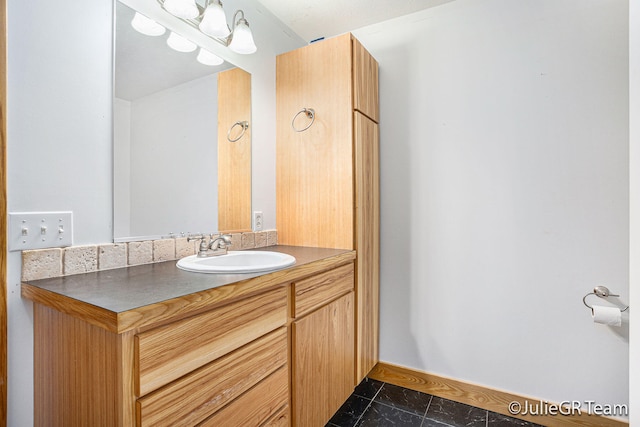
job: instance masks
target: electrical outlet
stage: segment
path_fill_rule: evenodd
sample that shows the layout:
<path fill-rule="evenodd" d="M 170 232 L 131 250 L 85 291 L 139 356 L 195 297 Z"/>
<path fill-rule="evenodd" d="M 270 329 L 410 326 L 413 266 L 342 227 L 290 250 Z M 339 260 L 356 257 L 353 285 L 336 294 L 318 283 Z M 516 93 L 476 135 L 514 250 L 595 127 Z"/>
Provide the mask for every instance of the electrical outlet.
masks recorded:
<path fill-rule="evenodd" d="M 263 213 L 260 211 L 254 211 L 253 216 L 254 221 L 253 222 L 254 227 L 254 231 L 262 231 L 263 229 Z"/>
<path fill-rule="evenodd" d="M 26 213 L 9 213 L 9 251 L 16 251 L 71 246 L 73 241 L 72 218 L 72 212 L 30 212 Z"/>

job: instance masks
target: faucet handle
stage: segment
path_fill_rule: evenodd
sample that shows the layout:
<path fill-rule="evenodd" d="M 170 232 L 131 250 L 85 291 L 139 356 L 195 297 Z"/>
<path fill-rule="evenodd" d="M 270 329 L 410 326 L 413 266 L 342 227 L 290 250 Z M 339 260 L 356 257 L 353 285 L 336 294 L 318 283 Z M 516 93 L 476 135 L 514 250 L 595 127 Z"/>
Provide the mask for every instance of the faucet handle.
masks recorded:
<path fill-rule="evenodd" d="M 187 241 L 189 242 L 193 240 L 200 240 L 199 248 L 199 252 L 204 252 L 208 249 L 208 245 L 206 235 L 202 234 L 198 234 L 200 235 L 187 236 Z"/>
<path fill-rule="evenodd" d="M 209 245 L 209 249 L 215 250 L 219 249 L 227 251 L 227 245 L 231 245 L 231 235 L 227 234 L 223 234 L 218 236 L 211 235 L 211 237 Z"/>

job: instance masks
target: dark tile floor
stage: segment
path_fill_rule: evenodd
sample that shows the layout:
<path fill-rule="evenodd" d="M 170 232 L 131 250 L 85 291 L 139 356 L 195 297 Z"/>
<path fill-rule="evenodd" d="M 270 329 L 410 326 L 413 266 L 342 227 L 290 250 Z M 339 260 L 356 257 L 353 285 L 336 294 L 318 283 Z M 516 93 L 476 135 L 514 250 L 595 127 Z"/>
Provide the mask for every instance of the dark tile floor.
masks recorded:
<path fill-rule="evenodd" d="M 328 423 L 326 427 L 375 427 L 398 426 L 437 427 L 455 426 L 476 427 L 512 427 L 516 426 L 533 427 L 538 425 L 532 423 L 509 417 L 482 409 L 371 379 L 367 378 L 357 386 L 354 392 Z"/>

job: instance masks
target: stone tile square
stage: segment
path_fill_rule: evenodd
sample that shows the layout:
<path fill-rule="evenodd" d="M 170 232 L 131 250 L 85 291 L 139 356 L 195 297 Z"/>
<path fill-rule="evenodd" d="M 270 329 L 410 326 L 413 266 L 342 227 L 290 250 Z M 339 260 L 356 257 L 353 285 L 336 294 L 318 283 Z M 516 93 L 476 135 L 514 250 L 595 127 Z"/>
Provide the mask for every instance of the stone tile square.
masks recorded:
<path fill-rule="evenodd" d="M 196 241 L 187 241 L 186 237 L 180 238 L 175 239 L 175 247 L 176 259 L 179 259 L 188 256 L 196 254 Z"/>
<path fill-rule="evenodd" d="M 268 246 L 268 233 L 266 232 L 256 232 L 255 234 L 254 232 L 255 238 L 255 248 L 260 248 Z"/>
<path fill-rule="evenodd" d="M 425 418 L 448 424 L 454 426 L 477 427 L 485 427 L 487 422 L 487 411 L 479 408 L 446 399 L 434 396 L 430 404 Z"/>
<path fill-rule="evenodd" d="M 153 262 L 153 246 L 152 241 L 142 241 L 138 242 L 128 242 L 128 265 L 137 265 L 149 263 Z"/>
<path fill-rule="evenodd" d="M 233 251 L 241 250 L 242 248 L 242 233 L 232 233 L 231 236 L 231 245 L 228 246 L 228 250 Z"/>
<path fill-rule="evenodd" d="M 409 412 L 415 413 L 417 415 L 423 416 L 429 406 L 432 396 L 428 394 L 413 390 L 408 389 L 387 383 L 385 383 L 375 397 L 375 401 Z"/>
<path fill-rule="evenodd" d="M 330 420 L 328 424 L 344 427 L 354 427 L 371 402 L 371 400 L 358 396 L 352 394 L 334 415 Z"/>
<path fill-rule="evenodd" d="M 59 248 L 52 248 L 48 249 L 22 251 L 22 280 L 25 281 L 56 277 L 61 276 L 63 270 L 62 265 L 63 253 L 63 249 Z"/>
<path fill-rule="evenodd" d="M 104 270 L 118 268 L 123 268 L 127 266 L 127 243 L 116 243 L 112 244 L 98 245 L 98 270 Z"/>
<path fill-rule="evenodd" d="M 379 402 L 373 401 L 366 411 L 365 411 L 357 425 L 359 427 L 374 427 L 387 426 L 410 427 L 421 427 L 423 419 L 423 417 L 419 415 L 401 410 L 397 408 L 385 405 Z"/>
<path fill-rule="evenodd" d="M 268 230 L 267 233 L 267 245 L 270 246 L 274 246 L 278 244 L 278 234 L 276 230 Z"/>
<path fill-rule="evenodd" d="M 537 424 L 523 420 L 492 412 L 488 410 L 488 418 L 487 425 L 490 427 L 542 427 L 538 424 Z"/>
<path fill-rule="evenodd" d="M 68 275 L 84 273 L 96 271 L 98 268 L 98 247 L 95 245 L 90 245 L 88 246 L 74 246 L 66 248 L 65 247 L 63 259 L 63 274 Z"/>
<path fill-rule="evenodd" d="M 255 248 L 255 233 L 251 232 L 246 232 L 248 233 L 242 233 L 242 244 L 241 248 L 244 249 L 251 249 Z"/>
<path fill-rule="evenodd" d="M 353 393 L 360 396 L 370 399 L 373 399 L 378 392 L 384 384 L 383 382 L 369 378 L 367 377 L 358 384 L 355 389 Z"/>
<path fill-rule="evenodd" d="M 174 239 L 164 239 L 162 240 L 157 240 L 153 241 L 153 262 L 159 262 L 173 260 L 176 258 L 175 242 Z"/>

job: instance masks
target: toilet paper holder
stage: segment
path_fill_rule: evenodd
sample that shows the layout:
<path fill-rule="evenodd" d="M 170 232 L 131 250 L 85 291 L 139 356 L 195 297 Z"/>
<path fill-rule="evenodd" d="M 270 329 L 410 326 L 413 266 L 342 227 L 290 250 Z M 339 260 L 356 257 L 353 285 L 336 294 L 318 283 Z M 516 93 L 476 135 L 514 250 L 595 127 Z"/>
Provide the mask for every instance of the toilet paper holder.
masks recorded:
<path fill-rule="evenodd" d="M 606 286 L 599 285 L 594 288 L 593 292 L 586 294 L 583 298 L 583 302 L 585 306 L 592 310 L 593 310 L 592 306 L 587 304 L 586 299 L 589 295 L 595 295 L 601 298 L 615 297 L 619 297 L 619 295 L 611 294 L 610 290 Z M 621 313 L 625 311 L 630 307 L 628 305 L 623 309 L 621 309 Z"/>

